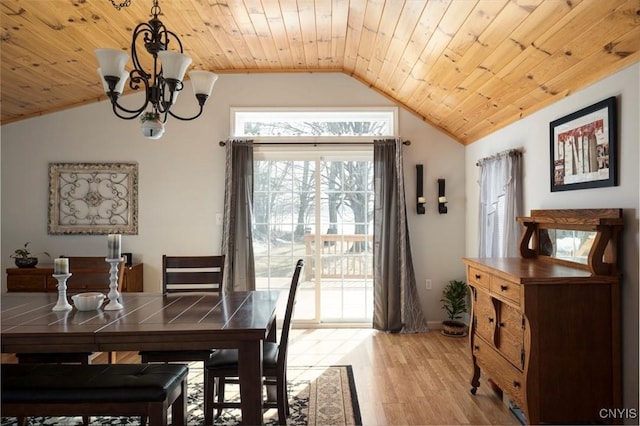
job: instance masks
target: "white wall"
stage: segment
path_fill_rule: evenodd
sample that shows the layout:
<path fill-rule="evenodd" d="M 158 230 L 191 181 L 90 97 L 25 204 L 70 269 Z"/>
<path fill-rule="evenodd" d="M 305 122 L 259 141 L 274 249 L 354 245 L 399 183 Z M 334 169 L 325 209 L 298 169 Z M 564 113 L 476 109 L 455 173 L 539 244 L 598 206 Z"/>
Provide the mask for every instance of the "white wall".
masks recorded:
<path fill-rule="evenodd" d="M 47 235 L 48 162 L 93 162 L 136 161 L 139 165 L 139 234 L 134 236 L 123 235 L 123 251 L 134 253 L 134 262 L 144 262 L 145 291 L 160 291 L 161 254 L 207 254 L 220 252 L 221 227 L 215 225 L 215 214 L 222 211 L 224 172 L 224 149 L 217 144 L 229 136 L 229 108 L 233 106 L 275 107 L 388 106 L 391 102 L 345 74 L 273 74 L 221 75 L 202 117 L 190 122 L 169 119 L 164 137 L 154 142 L 140 135 L 138 120 L 125 121 L 114 117 L 107 101 L 1 126 L 2 219 L 2 269 L 13 265 L 8 255 L 29 240 L 34 251 L 47 251 L 52 255 L 102 255 L 106 253 L 106 236 Z M 408 212 L 419 291 L 428 320 L 437 321 L 445 319 L 439 302 L 442 288 L 451 279 L 464 277 L 460 259 L 464 253 L 464 147 L 402 109 L 399 115 L 400 136 L 413 142 L 405 149 L 407 197 L 411 201 Z M 428 200 L 427 215 L 415 214 L 415 166 L 418 162 L 425 165 L 425 194 Z M 440 176 L 446 178 L 450 214 L 437 215 L 437 180 Z M 185 116 L 196 110 L 190 87 L 186 87 L 177 102 Z M 137 94 L 123 100 L 132 108 L 139 99 Z M 426 292 L 424 284 L 425 278 L 433 279 L 433 291 Z M 6 276 L 2 274 L 2 288 L 6 291 Z"/>
<path fill-rule="evenodd" d="M 579 208 L 623 208 L 625 217 L 622 260 L 623 267 L 622 292 L 624 407 L 638 408 L 638 344 L 639 258 L 638 241 L 639 189 L 640 99 L 640 64 L 636 64 L 605 79 L 503 129 L 499 130 L 466 148 L 465 170 L 467 175 L 466 184 L 466 256 L 476 256 L 478 240 L 477 218 L 478 210 L 478 171 L 475 164 L 478 159 L 510 148 L 523 148 L 524 179 L 523 184 L 525 216 L 532 209 Z M 619 186 L 613 187 L 550 193 L 549 162 L 549 122 L 611 96 L 618 97 L 619 145 Z"/>

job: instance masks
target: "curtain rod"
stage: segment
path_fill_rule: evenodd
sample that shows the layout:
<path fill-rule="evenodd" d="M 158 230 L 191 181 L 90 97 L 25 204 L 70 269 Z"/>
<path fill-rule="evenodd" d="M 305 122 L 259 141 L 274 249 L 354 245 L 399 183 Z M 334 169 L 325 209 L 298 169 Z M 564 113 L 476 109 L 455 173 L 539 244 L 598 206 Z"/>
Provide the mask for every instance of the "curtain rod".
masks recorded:
<path fill-rule="evenodd" d="M 496 154 L 485 157 L 481 159 L 476 162 L 476 166 L 480 166 L 484 163 L 490 160 L 506 156 L 515 156 L 522 155 L 522 148 L 518 148 L 516 149 L 511 149 L 500 152 Z"/>
<path fill-rule="evenodd" d="M 285 142 L 270 142 L 254 143 L 254 145 L 290 145 L 288 146 L 297 145 L 315 145 L 313 146 L 322 145 L 343 145 L 347 146 L 352 145 L 371 145 L 375 142 L 331 142 L 327 141 L 325 142 L 291 142 L 293 143 Z M 403 145 L 411 146 L 411 140 L 406 140 L 408 141 L 403 141 Z M 223 147 L 226 145 L 226 141 L 219 141 L 219 146 Z"/>

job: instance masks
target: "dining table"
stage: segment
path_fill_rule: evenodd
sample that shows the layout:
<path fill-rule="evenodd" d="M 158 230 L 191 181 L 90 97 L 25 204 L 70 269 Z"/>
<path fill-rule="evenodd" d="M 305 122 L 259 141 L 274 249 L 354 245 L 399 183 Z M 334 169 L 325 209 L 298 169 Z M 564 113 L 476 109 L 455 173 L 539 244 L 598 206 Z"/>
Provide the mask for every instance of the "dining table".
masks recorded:
<path fill-rule="evenodd" d="M 123 308 L 118 310 L 106 310 L 80 311 L 75 308 L 65 311 L 52 311 L 58 299 L 58 293 L 3 293 L 0 298 L 0 344 L 3 353 L 99 352 L 165 350 L 238 349 L 242 423 L 255 425 L 263 423 L 262 369 L 263 342 L 276 340 L 276 308 L 280 294 L 277 290 L 220 293 L 121 293 L 120 298 Z"/>

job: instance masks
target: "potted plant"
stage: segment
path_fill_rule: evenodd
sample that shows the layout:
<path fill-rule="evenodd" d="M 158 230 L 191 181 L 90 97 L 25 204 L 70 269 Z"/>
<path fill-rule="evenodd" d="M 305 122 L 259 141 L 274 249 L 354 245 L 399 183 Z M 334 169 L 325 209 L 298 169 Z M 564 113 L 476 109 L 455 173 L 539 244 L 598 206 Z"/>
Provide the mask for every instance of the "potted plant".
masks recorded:
<path fill-rule="evenodd" d="M 451 280 L 447 286 L 443 289 L 443 297 L 440 301 L 443 303 L 442 307 L 447 312 L 448 320 L 443 322 L 443 334 L 450 336 L 466 336 L 467 325 L 461 321 L 462 315 L 467 312 L 467 303 L 468 287 L 465 281 Z"/>
<path fill-rule="evenodd" d="M 23 247 L 15 250 L 13 254 L 9 256 L 14 259 L 15 263 L 18 268 L 32 268 L 36 266 L 38 262 L 38 258 L 35 256 L 33 256 L 28 247 L 31 242 L 26 242 Z M 46 255 L 50 257 L 49 253 L 43 252 Z"/>

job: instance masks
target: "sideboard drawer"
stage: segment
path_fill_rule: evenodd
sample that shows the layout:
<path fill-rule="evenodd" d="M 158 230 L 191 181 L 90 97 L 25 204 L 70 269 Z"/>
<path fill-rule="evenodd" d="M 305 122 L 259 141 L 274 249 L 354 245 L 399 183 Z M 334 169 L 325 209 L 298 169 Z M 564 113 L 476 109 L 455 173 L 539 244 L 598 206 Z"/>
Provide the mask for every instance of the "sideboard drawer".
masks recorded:
<path fill-rule="evenodd" d="M 490 274 L 473 267 L 469 267 L 468 272 L 468 281 L 471 283 L 488 290 L 490 289 L 491 276 Z"/>
<path fill-rule="evenodd" d="M 518 305 L 520 305 L 521 295 L 521 285 L 516 283 L 511 282 L 500 278 L 492 274 L 491 279 L 490 288 L 492 293 L 516 303 Z"/>
<path fill-rule="evenodd" d="M 478 364 L 495 383 L 520 406 L 524 406 L 524 388 L 525 386 L 523 373 L 517 369 L 507 361 L 495 350 L 490 345 L 480 338 L 476 338 L 474 341 L 473 353 L 476 358 Z"/>
<path fill-rule="evenodd" d="M 7 292 L 43 292 L 47 291 L 47 276 L 42 275 L 34 277 L 23 275 L 19 275 L 17 276 L 13 276 L 7 280 Z"/>

